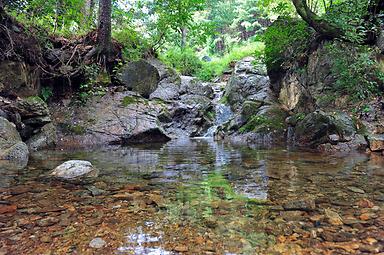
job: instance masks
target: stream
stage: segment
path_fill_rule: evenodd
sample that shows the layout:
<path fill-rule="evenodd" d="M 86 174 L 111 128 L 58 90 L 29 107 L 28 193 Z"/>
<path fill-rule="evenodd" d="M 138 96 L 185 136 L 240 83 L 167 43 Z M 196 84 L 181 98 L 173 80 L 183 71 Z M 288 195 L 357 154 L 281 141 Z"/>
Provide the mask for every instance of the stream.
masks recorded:
<path fill-rule="evenodd" d="M 384 159 L 379 156 L 361 154 L 333 155 L 290 150 L 285 148 L 263 149 L 252 149 L 245 146 L 219 142 L 207 138 L 172 141 L 164 145 L 150 144 L 137 147 L 110 147 L 76 151 L 44 151 L 33 154 L 27 169 L 1 172 L 0 191 L 0 254 L 205 254 L 373 254 L 383 252 L 384 234 Z M 49 178 L 48 174 L 56 166 L 69 159 L 81 159 L 91 161 L 100 171 L 100 176 L 91 182 L 63 182 Z"/>

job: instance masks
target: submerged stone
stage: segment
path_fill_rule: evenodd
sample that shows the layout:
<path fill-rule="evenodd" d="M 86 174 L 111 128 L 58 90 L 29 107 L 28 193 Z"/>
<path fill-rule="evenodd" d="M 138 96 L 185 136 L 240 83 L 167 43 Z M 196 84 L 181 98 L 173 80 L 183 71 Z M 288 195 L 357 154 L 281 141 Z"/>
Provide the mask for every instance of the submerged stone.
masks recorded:
<path fill-rule="evenodd" d="M 98 175 L 98 170 L 94 168 L 92 164 L 91 163 L 87 161 L 77 160 L 72 160 L 64 163 L 54 169 L 50 175 L 56 177 L 64 179 L 69 179 L 67 180 L 85 177 L 97 177 Z"/>
<path fill-rule="evenodd" d="M 99 249 L 104 247 L 107 243 L 101 238 L 96 238 L 92 240 L 89 244 L 90 247 L 92 248 Z"/>

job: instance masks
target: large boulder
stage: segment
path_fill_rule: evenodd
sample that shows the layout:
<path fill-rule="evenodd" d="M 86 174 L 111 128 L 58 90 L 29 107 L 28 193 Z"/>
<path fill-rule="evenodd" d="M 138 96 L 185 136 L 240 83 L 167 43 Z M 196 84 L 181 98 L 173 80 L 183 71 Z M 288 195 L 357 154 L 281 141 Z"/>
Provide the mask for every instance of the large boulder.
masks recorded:
<path fill-rule="evenodd" d="M 74 107 L 63 104 L 52 105 L 52 112 L 55 123 L 58 129 L 58 145 L 68 147 L 83 147 L 99 145 L 134 143 L 163 142 L 169 140 L 169 137 L 162 127 L 160 122 L 157 117 L 165 107 L 162 102 L 155 101 L 150 101 L 131 92 L 122 92 L 116 93 L 111 91 L 101 98 L 96 97 L 91 99 L 82 107 Z"/>
<path fill-rule="evenodd" d="M 129 89 L 140 94 L 142 97 L 149 98 L 152 93 L 157 89 L 160 79 L 160 75 L 158 70 L 155 66 L 148 62 L 144 60 L 140 60 L 138 61 L 131 62 L 122 68 L 121 73 L 121 79 L 124 85 Z"/>
<path fill-rule="evenodd" d="M 8 94 L 10 93 L 22 97 L 33 96 L 38 94 L 40 89 L 40 69 L 35 67 L 30 66 L 23 62 L 7 61 L 9 60 L 0 62 L 0 93 L 4 94 Z"/>
<path fill-rule="evenodd" d="M 98 171 L 91 163 L 87 161 L 77 160 L 71 160 L 66 162 L 65 162 L 54 169 L 50 174 L 51 176 L 62 179 L 69 180 L 85 178 L 93 177 L 97 177 L 99 172 Z"/>
<path fill-rule="evenodd" d="M 260 103 L 261 105 L 268 104 L 273 104 L 276 100 L 274 95 L 270 88 L 270 82 L 269 77 L 265 75 L 265 71 L 261 70 L 260 71 L 260 67 L 256 68 L 253 63 L 253 58 L 248 57 L 236 63 L 235 70 L 229 80 L 225 89 L 224 97 L 227 103 L 231 106 L 232 110 L 236 111 L 241 110 L 242 104 L 246 101 L 254 101 Z"/>
<path fill-rule="evenodd" d="M 315 147 L 321 144 L 329 143 L 334 144 L 342 142 L 347 142 L 351 141 L 356 134 L 356 127 L 353 121 L 346 113 L 340 112 L 336 112 L 326 113 L 322 111 L 316 111 L 309 114 L 301 121 L 297 125 L 295 129 L 295 135 L 297 144 L 301 146 L 308 146 Z"/>
<path fill-rule="evenodd" d="M 23 119 L 23 120 L 27 120 L 33 118 L 48 118 L 45 121 L 50 121 L 49 116 L 50 114 L 49 109 L 47 105 L 40 97 L 36 96 L 32 96 L 18 101 L 17 102 L 14 107 L 19 113 Z M 41 122 L 37 120 L 38 121 L 33 121 L 37 124 L 41 124 Z M 42 123 L 46 124 L 44 121 L 44 119 Z"/>
<path fill-rule="evenodd" d="M 175 100 L 179 99 L 180 92 L 181 81 L 180 77 L 175 70 L 167 66 L 157 59 L 154 58 L 146 60 L 157 69 L 160 77 L 157 89 L 150 95 L 150 99 L 160 99 L 164 101 Z"/>
<path fill-rule="evenodd" d="M 188 76 L 181 76 L 181 91 L 184 94 L 186 94 L 204 96 L 211 99 L 215 96 L 214 95 L 213 85 L 209 83 L 204 83 L 198 79 L 194 77 Z"/>
<path fill-rule="evenodd" d="M 49 123 L 41 128 L 38 133 L 34 135 L 25 142 L 28 146 L 30 151 L 36 151 L 40 150 L 54 147 L 56 145 L 57 141 L 56 127 L 51 123 Z"/>
<path fill-rule="evenodd" d="M 9 161 L 25 166 L 28 162 L 29 153 L 28 148 L 26 144 L 22 142 L 21 138 L 15 127 L 6 119 L 0 116 L 0 160 L 4 160 Z"/>

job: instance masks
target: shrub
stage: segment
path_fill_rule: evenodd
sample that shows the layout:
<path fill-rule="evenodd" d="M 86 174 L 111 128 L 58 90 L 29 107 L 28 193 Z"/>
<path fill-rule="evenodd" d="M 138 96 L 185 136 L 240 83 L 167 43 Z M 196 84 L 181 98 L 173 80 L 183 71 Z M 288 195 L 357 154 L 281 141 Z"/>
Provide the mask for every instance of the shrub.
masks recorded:
<path fill-rule="evenodd" d="M 328 49 L 330 57 L 333 60 L 331 64 L 331 73 L 337 79 L 332 89 L 332 90 L 338 94 L 344 95 L 348 95 L 351 100 L 357 102 L 355 101 L 363 100 L 375 95 L 379 92 L 379 86 L 383 81 L 383 74 L 378 63 L 376 61 L 374 57 L 374 52 L 369 47 L 363 46 L 352 46 L 354 45 L 339 42 L 327 43 L 325 48 Z"/>
<path fill-rule="evenodd" d="M 268 70 L 279 70 L 282 64 L 287 61 L 291 59 L 295 59 L 299 53 L 301 53 L 305 50 L 307 46 L 307 42 L 310 37 L 310 31 L 307 25 L 304 21 L 295 19 L 288 17 L 282 17 L 275 21 L 273 25 L 268 28 L 265 33 L 262 37 L 265 43 L 265 52 L 264 61 L 267 66 Z"/>
<path fill-rule="evenodd" d="M 223 74 L 223 72 L 229 69 L 232 62 L 240 60 L 245 57 L 253 55 L 257 57 L 258 53 L 262 52 L 264 49 L 264 44 L 260 42 L 253 42 L 245 45 L 238 46 L 233 48 L 231 52 L 219 58 L 215 58 L 209 62 L 203 62 L 202 67 L 197 74 L 197 75 L 201 80 L 208 81 L 214 78 Z"/>
<path fill-rule="evenodd" d="M 122 53 L 123 55 L 124 60 L 129 61 L 135 61 L 141 59 L 146 52 L 147 52 L 150 47 L 148 41 L 143 38 L 140 34 L 131 27 L 127 26 L 123 27 L 118 30 L 114 31 L 113 36 L 113 38 L 123 45 Z"/>
<path fill-rule="evenodd" d="M 189 48 L 183 48 L 185 49 L 177 48 L 170 48 L 165 54 L 160 57 L 165 63 L 174 68 L 179 72 L 184 75 L 195 75 L 202 66 L 202 63 L 198 57 L 195 53 L 193 49 Z"/>

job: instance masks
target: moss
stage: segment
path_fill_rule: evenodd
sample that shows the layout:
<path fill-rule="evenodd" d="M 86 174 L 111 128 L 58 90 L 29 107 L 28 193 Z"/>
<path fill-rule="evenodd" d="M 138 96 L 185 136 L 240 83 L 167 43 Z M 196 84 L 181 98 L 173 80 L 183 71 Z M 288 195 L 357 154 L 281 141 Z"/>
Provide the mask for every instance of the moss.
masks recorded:
<path fill-rule="evenodd" d="M 28 97 L 24 100 L 27 102 L 31 104 L 38 103 L 45 104 L 44 100 L 42 99 L 38 96 L 32 96 Z"/>
<path fill-rule="evenodd" d="M 277 131 L 285 129 L 286 126 L 285 121 L 286 113 L 279 109 L 271 109 L 267 114 L 261 115 L 256 115 L 252 116 L 246 124 L 239 129 L 240 134 L 241 133 L 252 132 L 264 132 Z"/>
<path fill-rule="evenodd" d="M 228 104 L 228 95 L 224 95 L 220 100 L 219 102 L 222 104 Z"/>
<path fill-rule="evenodd" d="M 127 96 L 123 98 L 121 102 L 122 106 L 126 107 L 130 105 L 139 103 L 140 102 L 140 98 L 132 96 Z"/>
<path fill-rule="evenodd" d="M 80 135 L 84 135 L 86 132 L 86 128 L 84 126 L 80 125 L 78 125 L 62 124 L 62 128 L 64 133 L 69 134 Z"/>
<path fill-rule="evenodd" d="M 206 111 L 205 114 L 205 115 L 209 120 L 214 121 L 216 119 L 216 115 L 215 111 L 211 110 L 210 111 Z"/>

